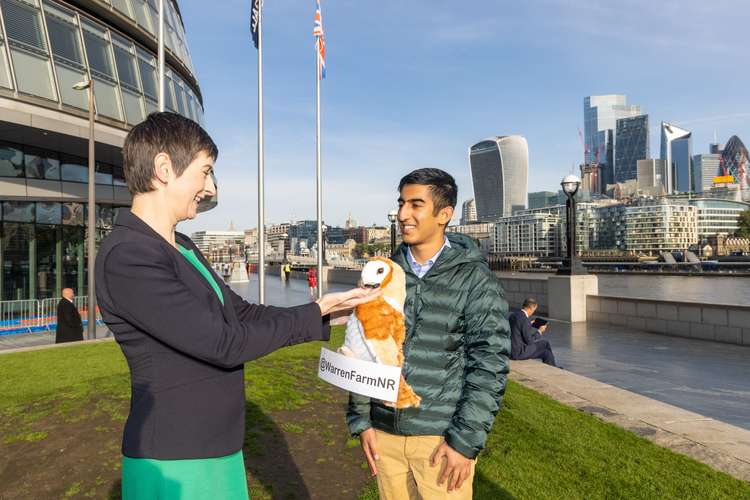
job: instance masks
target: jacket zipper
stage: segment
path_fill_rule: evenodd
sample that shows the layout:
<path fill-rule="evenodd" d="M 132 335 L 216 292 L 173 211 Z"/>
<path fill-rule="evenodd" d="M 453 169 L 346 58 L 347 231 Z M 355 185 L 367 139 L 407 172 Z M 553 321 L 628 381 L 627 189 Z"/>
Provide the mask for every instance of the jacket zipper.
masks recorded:
<path fill-rule="evenodd" d="M 405 374 L 406 368 L 407 342 L 411 337 L 416 327 L 417 313 L 417 306 L 419 302 L 421 293 L 421 279 L 417 277 L 417 281 L 414 299 L 412 305 L 412 327 L 408 333 L 404 343 L 405 344 L 403 353 L 404 359 L 401 372 Z M 400 415 L 402 410 L 396 409 L 394 419 L 394 431 L 398 434 L 400 426 Z"/>

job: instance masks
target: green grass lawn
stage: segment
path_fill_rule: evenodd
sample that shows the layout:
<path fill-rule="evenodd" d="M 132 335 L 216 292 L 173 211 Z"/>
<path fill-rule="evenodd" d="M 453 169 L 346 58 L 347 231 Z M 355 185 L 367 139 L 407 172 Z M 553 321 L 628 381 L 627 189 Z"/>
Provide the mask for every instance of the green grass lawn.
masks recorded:
<path fill-rule="evenodd" d="M 656 446 L 646 440 L 510 382 L 502 410 L 476 467 L 475 499 L 675 498 L 679 499 L 750 498 L 750 486 L 691 459 Z M 26 488 L 44 489 L 57 498 L 118 496 L 119 436 L 127 412 L 129 384 L 127 367 L 116 343 L 102 343 L 0 355 L 0 497 L 12 497 Z M 315 367 L 321 343 L 292 347 L 247 365 L 248 437 L 245 448 L 253 498 L 270 498 L 278 493 L 279 482 L 274 483 L 273 471 L 262 468 L 282 459 L 299 472 L 295 480 L 304 482 L 312 492 L 327 485 L 326 478 L 335 478 L 337 474 L 358 475 L 358 479 L 342 486 L 341 495 L 329 494 L 331 498 L 378 498 L 373 480 L 368 480 L 355 440 L 347 439 L 342 423 L 344 394 L 316 379 Z M 332 452 L 308 457 L 304 447 L 327 448 Z M 267 450 L 283 444 L 290 451 L 285 458 Z M 331 344 L 338 345 L 342 340 L 342 329 L 337 329 Z M 57 455 L 58 447 L 68 451 Z"/>

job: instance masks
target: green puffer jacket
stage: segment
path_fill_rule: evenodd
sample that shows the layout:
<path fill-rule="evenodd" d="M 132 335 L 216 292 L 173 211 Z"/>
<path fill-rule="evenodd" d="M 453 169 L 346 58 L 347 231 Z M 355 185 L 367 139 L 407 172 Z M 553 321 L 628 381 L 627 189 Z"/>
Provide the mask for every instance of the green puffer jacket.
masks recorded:
<path fill-rule="evenodd" d="M 355 436 L 371 427 L 396 435 L 444 435 L 448 445 L 468 458 L 475 458 L 483 447 L 502 401 L 509 367 L 510 339 L 508 322 L 505 318 L 507 306 L 500 283 L 490 270 L 472 239 L 462 234 L 447 233 L 450 246 L 445 248 L 434 265 L 423 278 L 417 278 L 407 261 L 405 245 L 391 258 L 406 271 L 407 297 L 405 307 L 407 332 L 404 344 L 403 375 L 422 400 L 419 407 L 397 410 L 386 406 L 380 401 L 351 394 L 346 417 L 350 432 Z"/>

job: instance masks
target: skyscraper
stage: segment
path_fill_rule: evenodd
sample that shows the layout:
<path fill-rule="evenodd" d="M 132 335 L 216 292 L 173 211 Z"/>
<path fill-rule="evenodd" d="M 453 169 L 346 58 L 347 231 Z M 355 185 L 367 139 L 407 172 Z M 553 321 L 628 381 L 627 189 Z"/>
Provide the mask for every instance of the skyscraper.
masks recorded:
<path fill-rule="evenodd" d="M 482 141 L 472 146 L 469 151 L 470 169 L 474 191 L 478 222 L 491 222 L 503 217 L 512 215 L 513 211 L 525 209 L 528 184 L 528 145 L 525 138 L 517 135 L 510 136 L 497 136 Z"/>
<path fill-rule="evenodd" d="M 647 159 L 650 155 L 649 126 L 648 114 L 616 120 L 614 175 L 617 183 L 637 178 L 637 160 Z"/>
<path fill-rule="evenodd" d="M 733 175 L 736 183 L 740 184 L 742 189 L 747 189 L 750 185 L 750 170 L 748 150 L 738 136 L 732 136 L 727 143 L 721 155 L 722 168 L 726 171 L 726 175 Z"/>
<path fill-rule="evenodd" d="M 666 192 L 666 188 L 664 182 L 666 175 L 666 163 L 664 160 L 650 159 L 637 160 L 637 190 L 643 194 L 653 196 L 660 196 Z"/>
<path fill-rule="evenodd" d="M 698 192 L 705 192 L 713 187 L 713 179 L 718 176 L 722 175 L 720 171 L 720 154 L 699 154 L 693 156 L 693 173 L 692 177 L 693 183 L 693 191 Z"/>
<path fill-rule="evenodd" d="M 679 192 L 690 192 L 693 186 L 691 181 L 692 175 L 692 133 L 689 131 L 668 123 L 662 121 L 661 130 L 661 159 L 666 161 L 666 174 L 665 187 L 668 194 Z"/>
<path fill-rule="evenodd" d="M 614 132 L 616 128 L 616 121 L 619 119 L 637 116 L 641 114 L 640 106 L 627 104 L 627 96 L 614 94 L 608 95 L 589 96 L 584 98 L 584 138 L 586 151 L 584 160 L 584 164 L 600 164 L 602 187 L 615 182 L 614 171 Z"/>

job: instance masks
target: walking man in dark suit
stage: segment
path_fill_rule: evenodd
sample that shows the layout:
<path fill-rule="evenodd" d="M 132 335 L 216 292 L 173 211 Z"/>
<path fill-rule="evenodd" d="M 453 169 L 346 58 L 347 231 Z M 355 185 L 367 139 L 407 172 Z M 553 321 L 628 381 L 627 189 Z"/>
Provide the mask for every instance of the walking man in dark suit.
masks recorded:
<path fill-rule="evenodd" d="M 74 292 L 72 288 L 66 288 L 61 291 L 63 297 L 58 304 L 57 309 L 56 343 L 63 343 L 83 340 L 83 327 L 81 317 L 73 302 Z"/>
<path fill-rule="evenodd" d="M 543 363 L 553 366 L 557 366 L 549 341 L 541 337 L 546 330 L 547 324 L 543 325 L 538 329 L 532 326 L 530 319 L 538 307 L 537 301 L 532 298 L 526 298 L 523 304 L 521 310 L 517 311 L 511 315 L 509 320 L 511 331 L 511 359 L 516 360 L 541 359 Z"/>

